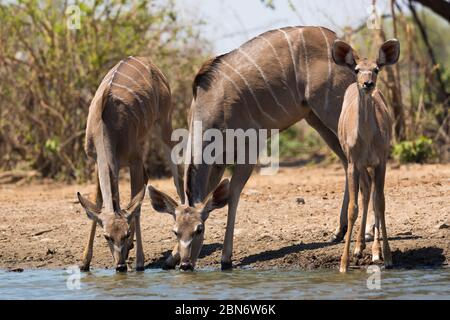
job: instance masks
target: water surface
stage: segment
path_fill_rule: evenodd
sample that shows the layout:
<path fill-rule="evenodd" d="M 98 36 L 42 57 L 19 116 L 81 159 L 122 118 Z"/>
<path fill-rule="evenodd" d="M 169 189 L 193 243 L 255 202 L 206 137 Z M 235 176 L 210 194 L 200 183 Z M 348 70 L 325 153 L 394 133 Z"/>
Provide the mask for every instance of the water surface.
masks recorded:
<path fill-rule="evenodd" d="M 230 272 L 223 272 L 215 270 L 198 270 L 192 273 L 187 273 L 176 271 L 148 270 L 142 273 L 130 272 L 126 274 L 117 274 L 112 270 L 95 270 L 89 273 L 81 273 L 77 283 L 77 273 L 69 274 L 67 270 L 26 270 L 20 273 L 0 271 L 0 299 L 173 299 L 387 299 L 450 299 L 450 269 L 421 269 L 419 270 L 381 270 L 380 289 L 377 289 L 376 276 L 363 270 L 351 270 L 348 274 L 342 275 L 337 270 L 291 271 L 272 270 L 268 271 L 246 270 L 234 270 Z"/>

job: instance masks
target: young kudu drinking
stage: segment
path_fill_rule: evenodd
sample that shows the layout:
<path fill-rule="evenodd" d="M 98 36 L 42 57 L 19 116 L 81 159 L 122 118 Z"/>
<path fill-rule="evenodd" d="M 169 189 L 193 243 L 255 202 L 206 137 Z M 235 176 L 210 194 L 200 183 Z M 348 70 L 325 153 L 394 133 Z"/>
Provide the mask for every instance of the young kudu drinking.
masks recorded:
<path fill-rule="evenodd" d="M 284 130 L 304 118 L 319 133 L 330 147 L 340 158 L 346 168 L 347 161 L 340 146 L 337 136 L 338 120 L 345 91 L 354 78 L 351 71 L 333 63 L 331 55 L 332 45 L 336 37 L 335 33 L 323 27 L 288 27 L 263 33 L 229 53 L 215 58 L 205 63 L 195 78 L 193 86 L 194 96 L 190 112 L 190 135 L 193 134 L 193 122 L 201 122 L 204 131 L 213 128 L 221 130 L 228 129 L 275 129 Z M 188 159 L 185 171 L 185 187 L 188 205 L 194 209 L 203 204 L 208 194 L 215 190 L 225 170 L 225 164 L 194 163 L 193 159 Z M 230 183 L 228 197 L 228 216 L 221 262 L 223 270 L 231 267 L 234 227 L 237 207 L 241 192 L 250 176 L 254 167 L 252 163 L 236 164 Z M 346 189 L 342 206 L 340 223 L 334 238 L 340 241 L 345 233 L 348 194 Z M 167 201 L 158 201 L 162 196 L 151 197 L 158 211 L 172 212 Z M 166 267 L 174 267 L 180 258 L 176 247 L 173 254 L 166 262 Z M 183 244 L 190 246 L 201 246 L 202 237 L 194 236 L 191 242 Z M 203 151 L 210 142 L 203 142 L 200 147 Z M 157 191 L 150 189 L 150 196 Z M 174 228 L 179 228 L 177 219 Z"/>
<path fill-rule="evenodd" d="M 376 87 L 377 75 L 382 67 L 396 63 L 399 57 L 400 49 L 399 43 L 395 38 L 385 42 L 380 48 L 377 60 L 360 59 L 353 49 L 345 42 L 336 39 L 333 46 L 333 58 L 336 64 L 347 67 L 355 73 L 356 82 L 350 85 L 345 93 L 342 109 L 339 120 L 338 135 L 342 148 L 348 160 L 347 178 L 349 193 L 348 222 L 348 229 L 345 239 L 345 245 L 340 267 L 340 272 L 346 272 L 348 268 L 350 243 L 352 230 L 358 214 L 358 190 L 360 185 L 362 194 L 363 210 L 361 225 L 357 238 L 355 250 L 355 255 L 360 256 L 365 246 L 365 239 L 364 234 L 372 184 L 374 189 L 373 196 L 373 205 L 375 216 L 374 240 L 372 249 L 373 261 L 380 260 L 379 225 L 381 224 L 384 263 L 386 267 L 392 267 L 392 260 L 385 223 L 385 205 L 384 188 L 386 168 L 386 163 L 389 155 L 391 132 L 391 120 L 388 108 L 382 94 Z"/>
<path fill-rule="evenodd" d="M 144 257 L 140 225 L 140 209 L 147 181 L 143 163 L 143 146 L 152 126 L 157 122 L 160 126 L 162 139 L 169 155 L 173 143 L 169 140 L 172 132 L 171 117 L 172 110 L 170 88 L 166 78 L 159 69 L 146 58 L 129 56 L 113 67 L 103 79 L 90 105 L 86 131 L 86 142 L 85 149 L 88 156 L 96 160 L 97 184 L 95 205 L 78 193 L 78 197 L 92 223 L 88 242 L 83 257 L 82 270 L 89 270 L 93 252 L 93 244 L 97 223 L 102 228 L 116 265 L 117 271 L 127 271 L 126 261 L 129 251 L 133 246 L 134 233 L 136 233 L 136 270 L 144 270 Z M 119 186 L 119 168 L 129 166 L 131 179 L 131 201 L 125 210 L 120 209 Z M 170 161 L 173 175 L 179 194 L 183 196 L 181 175 L 178 175 L 177 167 Z"/>

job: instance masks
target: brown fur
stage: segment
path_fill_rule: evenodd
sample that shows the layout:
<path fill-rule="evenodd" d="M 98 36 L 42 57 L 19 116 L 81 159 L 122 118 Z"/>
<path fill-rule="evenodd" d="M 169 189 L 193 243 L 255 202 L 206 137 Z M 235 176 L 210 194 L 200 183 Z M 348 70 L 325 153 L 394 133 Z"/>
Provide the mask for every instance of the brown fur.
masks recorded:
<path fill-rule="evenodd" d="M 93 223 L 83 259 L 82 270 L 88 270 L 91 262 L 93 242 L 97 223 L 102 227 L 117 267 L 121 271 L 126 268 L 125 261 L 133 244 L 134 233 L 136 233 L 136 270 L 143 270 L 144 258 L 140 228 L 140 206 L 145 190 L 147 178 L 143 164 L 143 146 L 151 128 L 158 122 L 163 141 L 169 154 L 173 143 L 169 140 L 172 132 L 171 117 L 172 108 L 170 88 L 167 80 L 163 73 L 145 57 L 128 57 L 120 62 L 110 70 L 101 83 L 91 103 L 86 128 L 86 153 L 96 160 L 97 184 L 96 205 L 99 211 L 103 203 L 105 208 L 99 214 L 92 209 L 93 205 L 79 195 L 80 201 Z M 133 208 L 132 212 L 121 210 L 118 184 L 119 168 L 129 167 L 131 178 L 131 198 L 133 199 L 128 207 Z M 170 161 L 172 171 L 177 189 L 182 197 L 182 180 L 175 165 Z"/>
<path fill-rule="evenodd" d="M 266 32 L 245 43 L 240 47 L 212 62 L 207 62 L 194 83 L 195 95 L 190 112 L 190 123 L 201 120 L 204 131 L 210 128 L 225 129 L 276 129 L 283 130 L 303 119 L 316 129 L 328 144 L 337 154 L 346 169 L 347 161 L 337 138 L 338 119 L 345 90 L 354 78 L 349 70 L 333 63 L 331 57 L 331 47 L 336 37 L 335 33 L 320 27 L 288 27 Z M 218 185 L 225 169 L 224 165 L 192 164 L 185 167 L 185 184 L 187 204 L 194 208 L 197 203 L 202 203 L 207 195 Z M 240 194 L 253 170 L 254 164 L 236 165 L 230 183 L 230 194 L 228 200 L 228 215 L 222 257 L 222 268 L 231 268 L 231 261 L 235 218 Z M 341 213 L 340 225 L 337 229 L 335 239 L 341 240 L 345 231 L 348 194 L 346 190 L 344 197 Z"/>
<path fill-rule="evenodd" d="M 349 192 L 348 223 L 348 229 L 345 239 L 345 245 L 341 260 L 340 271 L 345 273 L 348 269 L 350 244 L 352 231 L 358 215 L 358 189 L 361 188 L 363 207 L 361 225 L 356 242 L 355 255 L 360 257 L 365 247 L 365 239 L 364 234 L 371 189 L 373 184 L 373 199 L 375 218 L 375 230 L 372 251 L 372 259 L 375 261 L 381 258 L 379 223 L 381 227 L 383 242 L 383 259 L 386 267 L 392 267 L 392 258 L 385 223 L 385 208 L 384 185 L 387 159 L 389 155 L 392 121 L 385 101 L 381 92 L 375 88 L 377 80 L 377 74 L 384 65 L 396 63 L 399 56 L 399 44 L 397 40 L 390 40 L 383 44 L 376 62 L 365 59 L 359 59 L 349 45 L 342 41 L 336 40 L 333 46 L 333 58 L 337 64 L 345 66 L 354 72 L 356 81 L 347 88 L 344 99 L 338 127 L 338 135 L 341 146 L 348 160 L 347 180 Z"/>

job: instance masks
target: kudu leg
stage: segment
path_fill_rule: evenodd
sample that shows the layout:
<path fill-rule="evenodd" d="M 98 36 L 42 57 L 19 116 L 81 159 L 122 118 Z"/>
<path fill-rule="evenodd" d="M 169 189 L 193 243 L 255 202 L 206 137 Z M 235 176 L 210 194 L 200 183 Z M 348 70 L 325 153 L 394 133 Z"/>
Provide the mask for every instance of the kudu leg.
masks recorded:
<path fill-rule="evenodd" d="M 377 262 L 381 260 L 381 252 L 380 237 L 379 222 L 380 221 L 375 210 L 374 216 L 375 214 L 375 220 L 373 234 L 374 232 L 374 237 L 372 247 L 372 262 Z M 374 192 L 373 197 L 374 200 L 376 197 Z M 375 201 L 373 204 L 375 208 Z"/>
<path fill-rule="evenodd" d="M 93 254 L 93 246 L 95 237 L 96 229 L 96 223 L 97 222 L 93 221 L 91 223 L 91 227 L 88 239 L 85 250 L 84 251 L 82 260 L 82 264 L 80 268 L 81 271 L 89 271 L 92 258 Z M 96 195 L 95 195 L 97 207 L 101 208 L 103 203 L 98 174 L 98 171 L 97 166 L 95 171 L 96 179 Z"/>
<path fill-rule="evenodd" d="M 385 165 L 379 165 L 375 170 L 375 190 L 374 207 L 377 217 L 378 217 L 382 235 L 383 245 L 382 249 L 384 264 L 386 268 L 391 268 L 393 264 L 392 257 L 389 245 L 385 221 L 385 202 L 384 189 L 385 175 L 386 169 Z"/>
<path fill-rule="evenodd" d="M 176 189 L 182 203 L 186 202 L 185 201 L 185 197 L 183 177 L 183 167 L 181 164 L 173 163 L 171 155 L 172 149 L 177 143 L 171 140 L 172 130 L 173 132 L 171 121 L 164 121 L 160 125 L 160 131 L 163 143 L 164 143 L 164 150 L 165 156 L 169 164 L 172 175 Z"/>
<path fill-rule="evenodd" d="M 365 236 L 366 222 L 369 205 L 370 200 L 371 184 L 371 180 L 368 173 L 365 169 L 360 171 L 360 188 L 362 196 L 363 210 L 360 228 L 358 232 L 354 253 L 354 256 L 359 258 L 362 257 L 362 253 L 366 246 L 365 241 Z"/>
<path fill-rule="evenodd" d="M 254 168 L 254 164 L 240 164 L 236 165 L 230 183 L 230 192 L 228 202 L 228 210 L 227 223 L 223 247 L 222 254 L 221 262 L 221 266 L 222 270 L 232 269 L 232 256 L 233 246 L 234 228 L 237 209 L 240 195 Z"/>
<path fill-rule="evenodd" d="M 345 172 L 346 178 L 343 201 L 342 204 L 340 214 L 339 224 L 336 229 L 329 242 L 340 242 L 344 237 L 347 230 L 347 215 L 349 200 L 349 195 L 347 177 L 347 170 L 348 162 L 346 157 L 340 145 L 340 143 L 336 135 L 327 127 L 323 123 L 315 114 L 311 111 L 306 117 L 305 119 L 309 125 L 315 129 L 330 148 L 339 158 L 344 168 Z"/>
<path fill-rule="evenodd" d="M 353 227 L 356 221 L 358 213 L 358 197 L 359 173 L 357 169 L 354 164 L 350 163 L 347 170 L 349 194 L 348 220 L 348 229 L 345 236 L 345 242 L 344 251 L 341 258 L 340 272 L 347 272 L 348 268 L 349 260 L 349 254 L 351 238 Z"/>
<path fill-rule="evenodd" d="M 221 180 L 223 176 L 224 172 L 226 168 L 225 164 L 213 164 L 210 170 L 208 185 L 207 190 L 207 195 L 211 192 L 217 187 Z"/>
<path fill-rule="evenodd" d="M 144 185 L 147 181 L 143 180 L 147 177 L 146 176 L 143 164 L 141 160 L 134 160 L 130 166 L 131 186 L 131 199 L 133 199 L 142 189 Z M 144 260 L 145 260 L 142 242 L 142 238 L 140 224 L 140 211 L 136 213 L 134 217 L 134 227 L 136 235 L 136 271 L 144 271 Z M 131 236 L 131 240 L 135 237 Z"/>
<path fill-rule="evenodd" d="M 162 268 L 165 270 L 175 269 L 175 268 L 180 262 L 181 258 L 179 252 L 178 243 L 177 243 L 172 251 L 170 255 L 165 261 Z"/>

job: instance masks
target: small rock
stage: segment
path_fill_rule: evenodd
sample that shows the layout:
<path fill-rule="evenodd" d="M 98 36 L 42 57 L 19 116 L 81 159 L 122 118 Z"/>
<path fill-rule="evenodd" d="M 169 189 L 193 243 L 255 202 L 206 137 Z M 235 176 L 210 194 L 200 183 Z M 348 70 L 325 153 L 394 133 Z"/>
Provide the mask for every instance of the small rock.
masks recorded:
<path fill-rule="evenodd" d="M 300 198 L 300 197 L 296 199 L 297 204 L 305 204 L 305 202 L 304 198 Z"/>
<path fill-rule="evenodd" d="M 56 253 L 56 250 L 48 248 L 47 249 L 46 255 L 52 255 Z"/>
<path fill-rule="evenodd" d="M 22 268 L 16 268 L 12 269 L 9 269 L 8 272 L 16 272 L 20 273 L 24 271 L 24 269 Z"/>
<path fill-rule="evenodd" d="M 397 236 L 411 236 L 412 234 L 412 232 L 408 231 L 407 232 L 403 232 L 397 233 Z"/>
<path fill-rule="evenodd" d="M 255 189 L 247 189 L 244 193 L 246 195 L 250 195 L 248 196 L 252 195 L 256 195 L 260 193 Z"/>
<path fill-rule="evenodd" d="M 450 228 L 450 226 L 444 223 L 440 225 L 439 224 L 438 229 L 446 229 Z"/>

